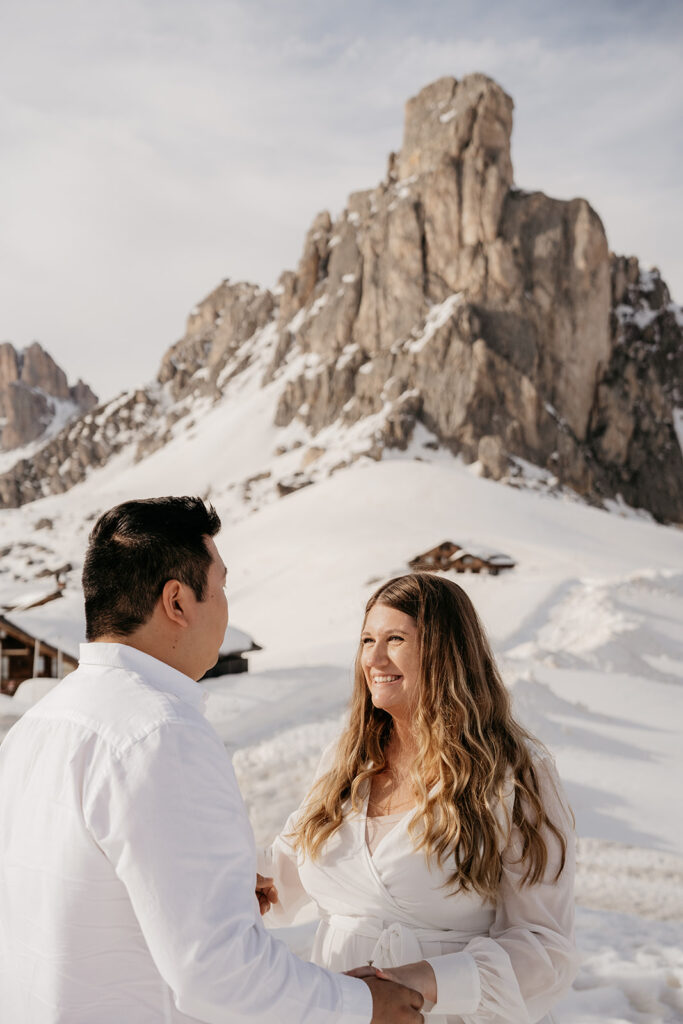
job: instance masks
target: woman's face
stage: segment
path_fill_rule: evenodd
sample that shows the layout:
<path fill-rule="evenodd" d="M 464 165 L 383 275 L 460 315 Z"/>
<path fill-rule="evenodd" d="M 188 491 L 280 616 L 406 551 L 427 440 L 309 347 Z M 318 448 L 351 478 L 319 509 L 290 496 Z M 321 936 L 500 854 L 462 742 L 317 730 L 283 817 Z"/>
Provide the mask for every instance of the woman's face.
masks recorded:
<path fill-rule="evenodd" d="M 407 717 L 417 705 L 420 682 L 420 647 L 417 623 L 411 616 L 390 607 L 378 603 L 373 606 L 367 616 L 361 636 L 361 664 L 374 706 L 384 709 L 394 717 Z"/>

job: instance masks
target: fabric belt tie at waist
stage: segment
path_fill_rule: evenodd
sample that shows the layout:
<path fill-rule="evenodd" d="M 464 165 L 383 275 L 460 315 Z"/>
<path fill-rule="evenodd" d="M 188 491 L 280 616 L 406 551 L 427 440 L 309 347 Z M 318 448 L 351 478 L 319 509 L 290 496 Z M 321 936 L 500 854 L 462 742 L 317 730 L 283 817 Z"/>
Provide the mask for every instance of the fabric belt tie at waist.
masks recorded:
<path fill-rule="evenodd" d="M 436 942 L 460 943 L 464 945 L 474 936 L 460 931 L 416 929 L 396 921 L 387 924 L 380 918 L 331 915 L 329 922 L 331 927 L 353 932 L 376 942 L 370 957 L 376 967 L 394 967 L 425 959 L 421 943 Z"/>

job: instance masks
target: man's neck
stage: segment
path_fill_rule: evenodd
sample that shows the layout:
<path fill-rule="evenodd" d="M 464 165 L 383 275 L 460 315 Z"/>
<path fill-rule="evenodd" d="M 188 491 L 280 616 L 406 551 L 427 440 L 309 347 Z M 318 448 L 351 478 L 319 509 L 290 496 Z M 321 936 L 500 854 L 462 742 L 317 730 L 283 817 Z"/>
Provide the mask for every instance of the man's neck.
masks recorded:
<path fill-rule="evenodd" d="M 175 644 L 170 640 L 151 636 L 139 630 L 131 634 L 124 636 L 112 634 L 105 634 L 97 637 L 91 642 L 98 643 L 118 644 L 130 647 L 158 660 L 190 678 L 194 679 L 183 659 L 180 655 Z"/>

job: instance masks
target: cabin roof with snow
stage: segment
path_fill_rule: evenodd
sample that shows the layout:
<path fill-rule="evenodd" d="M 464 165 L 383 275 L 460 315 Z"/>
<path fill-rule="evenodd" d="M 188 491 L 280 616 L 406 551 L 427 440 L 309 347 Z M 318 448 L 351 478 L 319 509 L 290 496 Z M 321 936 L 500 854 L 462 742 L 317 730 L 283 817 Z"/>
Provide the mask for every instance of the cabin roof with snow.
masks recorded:
<path fill-rule="evenodd" d="M 445 541 L 416 556 L 409 561 L 409 566 L 414 570 L 442 570 L 466 568 L 472 564 L 493 571 L 515 567 L 516 563 L 510 556 L 475 543 L 466 542 L 461 544 L 450 541 Z"/>
<path fill-rule="evenodd" d="M 248 634 L 228 624 L 223 642 L 220 649 L 220 656 L 226 656 L 230 654 L 241 654 L 262 649 Z"/>
<path fill-rule="evenodd" d="M 61 599 L 26 608 L 18 607 L 6 612 L 6 616 L 15 626 L 46 643 L 64 652 L 77 662 L 79 654 L 79 644 L 85 640 L 85 622 L 82 593 L 65 594 Z"/>
<path fill-rule="evenodd" d="M 0 615 L 0 643 L 5 654 L 10 648 L 3 643 L 9 639 L 15 640 L 33 649 L 37 641 L 40 645 L 40 649 L 51 656 L 56 657 L 60 651 L 65 661 L 75 668 L 77 664 L 77 659 L 63 649 L 22 628 L 14 619 L 10 619 L 4 615 Z"/>
<path fill-rule="evenodd" d="M 62 647 L 54 644 L 31 631 L 24 628 L 12 618 L 0 614 L 0 691 L 12 694 L 24 680 L 37 676 L 59 678 L 77 667 L 78 660 Z"/>

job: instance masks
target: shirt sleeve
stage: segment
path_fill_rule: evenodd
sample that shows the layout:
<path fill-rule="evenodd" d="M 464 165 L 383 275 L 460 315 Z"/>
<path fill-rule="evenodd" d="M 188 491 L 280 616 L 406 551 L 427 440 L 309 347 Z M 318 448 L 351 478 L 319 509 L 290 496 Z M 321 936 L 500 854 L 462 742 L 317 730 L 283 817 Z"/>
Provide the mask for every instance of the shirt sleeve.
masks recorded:
<path fill-rule="evenodd" d="M 546 757 L 534 762 L 545 808 L 550 819 L 563 833 L 567 842 L 566 861 L 559 879 L 555 879 L 561 856 L 560 844 L 547 829 L 544 838 L 548 847 L 548 864 L 542 880 L 534 885 L 521 885 L 525 867 L 519 862 L 521 839 L 518 829 L 513 829 L 503 855 L 503 869 L 494 921 L 487 935 L 471 940 L 463 951 L 427 959 L 436 975 L 438 1000 L 434 1008 L 434 1013 L 457 1014 L 467 1024 L 531 1024 L 541 1019 L 569 988 L 578 970 L 578 957 L 574 939 L 574 900 L 575 846 L 572 818 L 552 760 Z"/>
<path fill-rule="evenodd" d="M 364 982 L 332 973 L 298 959 L 263 927 L 255 894 L 256 852 L 248 819 L 229 759 L 220 740 L 210 727 L 173 721 L 155 728 L 107 765 L 84 794 L 84 812 L 89 830 L 126 888 L 143 936 L 159 972 L 170 988 L 179 1011 L 208 1024 L 225 1024 L 229 1020 L 244 1019 L 257 1024 L 281 1020 L 313 1024 L 368 1024 L 372 1015 L 372 996 Z"/>

